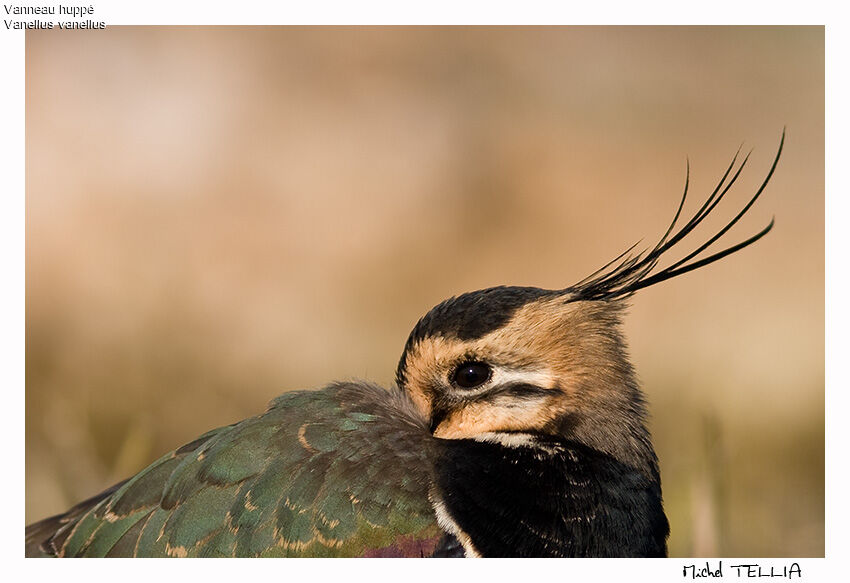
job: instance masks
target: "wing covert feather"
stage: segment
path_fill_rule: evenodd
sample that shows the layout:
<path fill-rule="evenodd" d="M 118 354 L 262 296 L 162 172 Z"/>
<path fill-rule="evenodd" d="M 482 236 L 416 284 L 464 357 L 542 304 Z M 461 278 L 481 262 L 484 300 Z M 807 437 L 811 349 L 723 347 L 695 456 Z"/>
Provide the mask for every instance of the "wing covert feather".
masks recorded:
<path fill-rule="evenodd" d="M 126 482 L 93 499 L 87 507 L 28 526 L 27 555 L 31 554 L 31 540 L 43 535 L 40 552 L 62 556 L 423 556 L 433 553 L 442 535 L 429 502 L 431 437 L 412 405 L 402 394 L 370 384 L 349 382 L 330 385 L 322 390 L 289 392 L 274 400 L 264 414 L 213 431 L 163 457 Z"/>

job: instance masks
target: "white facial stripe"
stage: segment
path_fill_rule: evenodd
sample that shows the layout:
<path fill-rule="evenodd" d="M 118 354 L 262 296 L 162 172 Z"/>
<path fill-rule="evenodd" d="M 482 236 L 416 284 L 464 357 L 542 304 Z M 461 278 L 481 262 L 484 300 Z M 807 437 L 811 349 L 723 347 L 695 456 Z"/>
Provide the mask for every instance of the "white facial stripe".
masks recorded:
<path fill-rule="evenodd" d="M 560 451 L 560 447 L 539 441 L 537 437 L 531 434 L 515 432 L 496 432 L 486 432 L 471 436 L 472 440 L 481 442 L 498 444 L 507 447 L 515 448 L 526 447 L 532 448 L 542 452 L 553 453 Z"/>
<path fill-rule="evenodd" d="M 550 374 L 546 372 L 538 370 L 519 370 L 496 367 L 493 372 L 493 377 L 490 383 L 496 385 L 519 384 L 524 384 L 546 388 L 551 388 L 554 384 L 554 380 Z"/>
<path fill-rule="evenodd" d="M 481 442 L 496 443 L 508 447 L 516 448 L 521 447 L 536 447 L 536 440 L 533 435 L 524 433 L 492 432 L 485 432 L 480 434 L 472 436 L 473 440 Z"/>

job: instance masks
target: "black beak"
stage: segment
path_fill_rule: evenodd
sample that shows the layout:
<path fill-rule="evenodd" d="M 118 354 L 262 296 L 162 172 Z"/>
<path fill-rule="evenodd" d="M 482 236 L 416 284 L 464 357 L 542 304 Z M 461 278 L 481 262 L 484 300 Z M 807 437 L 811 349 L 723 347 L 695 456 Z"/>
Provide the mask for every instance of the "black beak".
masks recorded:
<path fill-rule="evenodd" d="M 432 409 L 429 430 L 433 434 L 441 423 L 445 420 L 449 413 L 449 409 L 443 406 L 438 405 L 434 405 Z"/>

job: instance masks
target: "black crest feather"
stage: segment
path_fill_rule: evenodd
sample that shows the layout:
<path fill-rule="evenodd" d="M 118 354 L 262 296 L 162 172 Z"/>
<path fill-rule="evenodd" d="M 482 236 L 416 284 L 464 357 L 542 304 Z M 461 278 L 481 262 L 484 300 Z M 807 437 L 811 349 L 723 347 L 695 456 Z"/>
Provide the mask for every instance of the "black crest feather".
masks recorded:
<path fill-rule="evenodd" d="M 785 139 L 784 128 L 779 147 L 769 172 L 756 192 L 743 208 L 718 232 L 683 258 L 660 270 L 656 268 L 662 256 L 694 230 L 715 208 L 735 183 L 749 160 L 749 152 L 738 165 L 740 149 L 736 154 L 712 193 L 692 217 L 679 230 L 674 232 L 675 227 L 681 215 L 688 194 L 689 176 L 689 163 L 687 168 L 685 185 L 682 198 L 671 224 L 656 245 L 648 250 L 632 255 L 637 243 L 610 262 L 583 280 L 564 291 L 571 291 L 575 300 L 615 299 L 629 296 L 639 290 L 715 262 L 757 241 L 769 232 L 774 224 L 773 218 L 766 227 L 746 240 L 704 257 L 699 256 L 737 223 L 759 198 L 772 177 L 780 159 Z"/>

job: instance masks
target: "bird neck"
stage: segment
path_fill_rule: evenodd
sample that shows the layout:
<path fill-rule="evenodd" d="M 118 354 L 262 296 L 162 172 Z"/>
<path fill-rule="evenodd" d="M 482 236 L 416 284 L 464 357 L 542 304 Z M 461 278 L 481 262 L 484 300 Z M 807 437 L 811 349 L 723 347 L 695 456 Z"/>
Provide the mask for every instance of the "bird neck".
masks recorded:
<path fill-rule="evenodd" d="M 489 441 L 461 440 L 440 440 L 434 497 L 439 520 L 463 543 L 468 555 L 476 553 L 482 556 L 590 557 L 595 556 L 665 556 L 668 524 L 662 508 L 660 483 L 643 472 L 582 444 L 537 436 L 533 441 L 512 447 Z"/>
<path fill-rule="evenodd" d="M 660 480 L 658 462 L 645 421 L 647 415 L 643 398 L 635 383 L 620 390 L 618 395 L 608 395 L 598 402 L 564 414 L 547 427 L 547 433 L 554 435 L 556 439 L 582 444 L 592 450 L 600 452 L 642 472 L 650 479 Z"/>

